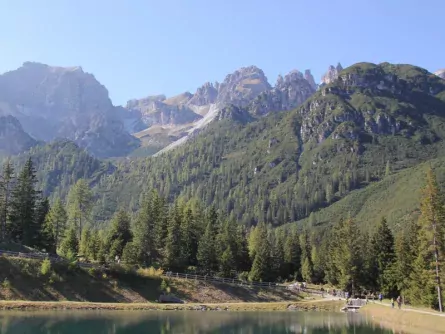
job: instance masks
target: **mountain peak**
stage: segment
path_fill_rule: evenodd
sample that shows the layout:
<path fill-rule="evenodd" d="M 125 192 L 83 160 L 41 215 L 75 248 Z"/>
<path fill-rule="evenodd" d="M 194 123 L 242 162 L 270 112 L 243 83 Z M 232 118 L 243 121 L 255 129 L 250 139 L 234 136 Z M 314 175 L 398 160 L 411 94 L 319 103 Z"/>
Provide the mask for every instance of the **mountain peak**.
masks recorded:
<path fill-rule="evenodd" d="M 321 81 L 322 84 L 329 84 L 336 80 L 337 79 L 339 74 L 343 69 L 343 68 L 339 62 L 337 65 L 337 66 L 330 65 L 327 72 L 322 76 Z"/>
<path fill-rule="evenodd" d="M 219 85 L 217 103 L 224 105 L 233 104 L 237 106 L 244 107 L 257 96 L 264 91 L 272 89 L 263 71 L 259 67 L 253 66 L 243 67 L 226 76 L 225 80 Z"/>
<path fill-rule="evenodd" d="M 22 64 L 22 68 L 31 69 L 43 70 L 47 70 L 55 72 L 76 72 L 85 73 L 82 67 L 80 66 L 60 67 L 62 66 L 52 66 L 37 62 L 27 61 Z"/>
<path fill-rule="evenodd" d="M 445 69 L 441 69 L 441 70 L 436 71 L 434 74 L 444 79 L 445 79 Z"/>

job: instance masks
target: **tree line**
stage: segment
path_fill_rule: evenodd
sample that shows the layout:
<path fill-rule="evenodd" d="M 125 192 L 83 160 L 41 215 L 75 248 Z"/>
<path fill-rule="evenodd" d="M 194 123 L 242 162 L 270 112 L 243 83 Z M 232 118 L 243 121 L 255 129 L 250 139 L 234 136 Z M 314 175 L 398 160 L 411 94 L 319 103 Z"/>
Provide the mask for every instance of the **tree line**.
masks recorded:
<path fill-rule="evenodd" d="M 354 294 L 366 292 L 381 292 L 385 295 L 394 297 L 400 294 L 410 303 L 439 308 L 439 298 L 444 275 L 441 266 L 445 258 L 445 218 L 444 199 L 439 189 L 433 172 L 429 170 L 421 204 L 419 219 L 395 235 L 383 218 L 372 234 L 362 232 L 350 216 L 323 230 L 316 230 L 310 226 L 298 228 L 294 225 L 277 228 L 261 223 L 249 228 L 212 207 L 206 207 L 199 201 L 180 198 L 171 203 L 154 191 L 141 195 L 138 212 L 133 213 L 129 210 L 118 210 L 110 221 L 100 229 L 93 222 L 92 210 L 95 199 L 87 182 L 82 178 L 70 190 L 65 204 L 57 197 L 51 206 L 38 190 L 32 160 L 28 159 L 22 170 L 16 175 L 10 163 L 5 163 L 0 180 L 1 235 L 3 240 L 16 242 L 73 259 L 80 257 L 87 261 L 102 263 L 118 261 L 133 266 L 155 266 L 171 271 L 201 273 L 261 281 L 276 281 L 295 280 L 321 284 L 327 283 Z"/>

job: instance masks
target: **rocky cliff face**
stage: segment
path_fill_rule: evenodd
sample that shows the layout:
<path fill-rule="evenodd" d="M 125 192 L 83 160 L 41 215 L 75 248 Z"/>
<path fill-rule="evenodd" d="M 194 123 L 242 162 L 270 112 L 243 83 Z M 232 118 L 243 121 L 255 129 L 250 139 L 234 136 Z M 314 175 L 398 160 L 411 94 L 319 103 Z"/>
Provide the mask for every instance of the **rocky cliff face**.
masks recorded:
<path fill-rule="evenodd" d="M 262 70 L 255 66 L 248 67 L 245 67 L 238 70 L 231 74 L 227 75 L 224 81 L 219 85 L 218 92 L 217 103 L 221 105 L 227 105 L 232 104 L 241 107 L 247 106 L 253 99 L 263 92 L 271 89 L 271 87 L 267 80 L 267 79 Z"/>
<path fill-rule="evenodd" d="M 118 111 L 112 104 L 108 96 L 108 91 L 90 74 L 85 72 L 79 67 L 54 67 L 38 63 L 25 62 L 21 68 L 6 73 L 0 76 L 0 103 L 9 106 L 6 112 L 16 117 L 22 125 L 24 130 L 36 139 L 47 141 L 56 138 L 68 138 L 89 149 L 94 154 L 102 157 L 126 154 L 138 145 L 138 141 L 127 132 Z"/>
<path fill-rule="evenodd" d="M 333 65 L 329 66 L 329 68 L 325 75 L 321 78 L 321 83 L 324 84 L 329 84 L 333 82 L 337 79 L 339 74 L 343 69 L 343 68 L 339 62 L 335 68 Z"/>
<path fill-rule="evenodd" d="M 296 108 L 309 98 L 315 91 L 315 84 L 312 79 L 312 83 L 305 78 L 306 75 L 310 80 L 311 78 L 306 70 L 305 77 L 301 72 L 294 70 L 283 77 L 279 76 L 276 84 L 273 89 L 263 92 L 254 100 L 249 104 L 247 108 L 249 112 L 255 115 L 264 115 L 273 111 L 284 111 Z"/>
<path fill-rule="evenodd" d="M 207 82 L 202 86 L 198 88 L 196 92 L 189 101 L 189 104 L 197 106 L 204 106 L 209 105 L 215 103 L 218 96 L 218 91 L 219 85 L 218 83 L 214 84 Z"/>
<path fill-rule="evenodd" d="M 23 129 L 19 121 L 14 117 L 10 115 L 4 116 L 3 117 L 0 112 L 0 154 L 11 155 L 17 154 L 25 151 L 31 147 L 38 143 L 26 133 Z"/>
<path fill-rule="evenodd" d="M 423 69 L 409 65 L 396 65 L 385 63 L 378 65 L 367 63 L 361 63 L 350 67 L 343 71 L 336 81 L 323 87 L 299 109 L 303 119 L 301 130 L 301 137 L 304 142 L 323 143 L 327 138 L 365 141 L 373 135 L 401 135 L 407 137 L 417 136 L 419 140 L 434 141 L 435 136 L 430 130 L 426 131 L 427 125 L 431 118 L 437 115 L 445 115 L 445 82 Z"/>
<path fill-rule="evenodd" d="M 304 77 L 308 82 L 314 91 L 318 88 L 318 86 L 315 82 L 314 78 L 309 69 L 307 69 L 306 71 L 305 69 L 305 73 Z"/>
<path fill-rule="evenodd" d="M 316 91 L 317 87 L 310 71 L 306 70 L 304 75 L 298 71 L 293 71 L 283 77 L 279 76 L 275 87 L 271 87 L 263 71 L 256 66 L 242 67 L 226 77 L 222 83 L 206 83 L 198 89 L 195 94 L 167 99 L 162 96 L 155 99 L 151 98 L 138 101 L 130 101 L 127 105 L 127 109 L 137 109 L 141 114 L 142 120 L 147 126 L 160 125 L 181 126 L 193 124 L 186 132 L 181 132 L 185 136 L 195 133 L 214 120 L 218 120 L 230 118 L 239 121 L 245 122 L 251 120 L 251 116 L 247 117 L 247 114 L 263 116 L 271 112 L 282 111 L 293 109 L 300 105 Z M 174 142 L 164 150 L 175 148 L 178 144 Z M 180 143 L 184 143 L 187 138 L 180 138 Z"/>
<path fill-rule="evenodd" d="M 155 125 L 175 125 L 189 123 L 196 121 L 202 117 L 194 112 L 187 105 L 192 96 L 190 93 L 185 93 L 168 99 L 164 96 L 150 97 L 138 100 L 132 100 L 127 103 L 126 109 L 134 113 L 136 110 L 139 114 L 143 123 L 148 127 Z"/>
<path fill-rule="evenodd" d="M 441 70 L 435 72 L 435 74 L 443 79 L 445 79 L 445 69 L 441 69 Z"/>

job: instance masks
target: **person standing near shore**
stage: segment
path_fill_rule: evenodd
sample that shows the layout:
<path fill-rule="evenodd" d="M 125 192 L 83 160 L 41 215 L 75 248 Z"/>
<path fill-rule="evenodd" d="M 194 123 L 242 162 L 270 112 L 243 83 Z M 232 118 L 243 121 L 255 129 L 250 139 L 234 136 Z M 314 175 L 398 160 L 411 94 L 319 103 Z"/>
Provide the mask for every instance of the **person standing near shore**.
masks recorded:
<path fill-rule="evenodd" d="M 394 299 L 392 296 L 391 301 L 391 307 L 394 308 Z"/>
<path fill-rule="evenodd" d="M 401 307 L 402 301 L 400 296 L 398 296 L 397 300 L 398 308 L 401 309 Z"/>

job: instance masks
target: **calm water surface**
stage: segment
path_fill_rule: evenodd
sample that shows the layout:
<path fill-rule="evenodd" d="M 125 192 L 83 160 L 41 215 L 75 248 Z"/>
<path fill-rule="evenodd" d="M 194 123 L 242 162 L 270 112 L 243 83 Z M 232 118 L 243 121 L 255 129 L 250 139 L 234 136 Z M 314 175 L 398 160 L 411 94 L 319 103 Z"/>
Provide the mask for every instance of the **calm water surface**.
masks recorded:
<path fill-rule="evenodd" d="M 193 311 L 187 312 L 166 311 L 162 312 L 152 311 L 139 312 L 111 311 L 73 311 L 29 312 L 1 311 L 0 316 L 0 334 L 67 334 L 71 333 L 90 334 L 143 334 L 160 333 L 231 333 L 249 334 L 274 333 L 337 334 L 353 333 L 358 334 L 384 334 L 393 332 L 382 328 L 372 323 L 364 315 L 350 313 L 302 312 L 208 312 Z"/>

